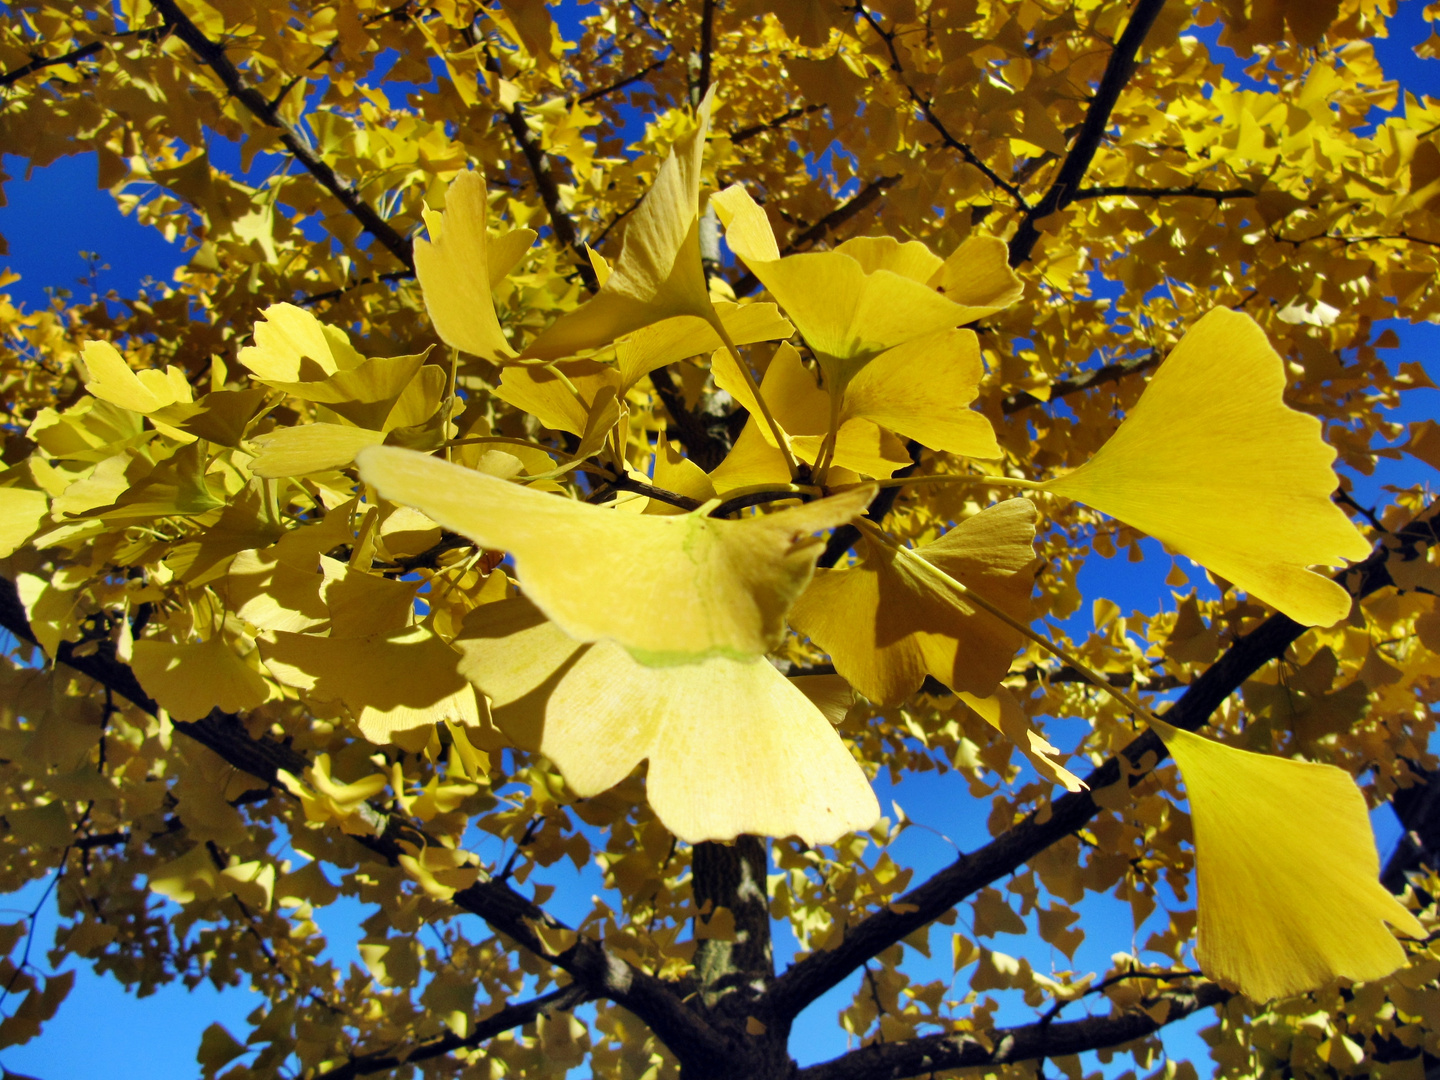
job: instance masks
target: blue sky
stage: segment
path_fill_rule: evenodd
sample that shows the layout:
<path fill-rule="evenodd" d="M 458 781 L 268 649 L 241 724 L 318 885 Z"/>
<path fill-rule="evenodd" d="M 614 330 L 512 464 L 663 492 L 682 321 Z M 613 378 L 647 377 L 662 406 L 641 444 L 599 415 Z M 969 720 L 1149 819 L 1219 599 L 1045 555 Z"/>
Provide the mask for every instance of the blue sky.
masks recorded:
<path fill-rule="evenodd" d="M 198 1075 L 194 1055 L 203 1029 L 216 1020 L 238 1035 L 246 1030 L 245 1017 L 261 1000 L 245 988 L 216 991 L 206 982 L 192 991 L 173 983 L 146 999 L 135 999 L 110 978 L 94 977 L 82 966 L 74 992 L 40 1039 L 0 1055 L 6 1069 L 51 1080 L 88 1080 L 97 1066 L 94 1047 L 105 1047 L 105 1074 L 112 1080 L 180 1080 Z M 187 256 L 153 231 L 119 214 L 109 194 L 96 188 L 95 158 L 82 154 L 25 175 L 21 159 L 6 157 L 8 206 L 0 210 L 0 230 L 10 243 L 10 255 L 0 262 L 24 276 L 5 290 L 32 307 L 46 304 L 46 288 L 77 288 L 76 279 L 87 271 L 82 250 L 95 250 L 107 268 L 99 276 L 100 287 L 131 296 L 148 279 L 164 282 Z M 891 851 L 899 863 L 916 868 L 918 878 L 989 839 L 983 820 L 984 806 L 957 789 L 958 776 L 928 774 L 908 779 L 901 790 L 879 785 L 882 807 L 896 799 L 921 827 L 909 831 Z M 1163 580 L 1172 562 L 1148 541 L 1145 562 L 1093 559 L 1080 578 L 1085 596 L 1109 596 L 1123 606 L 1153 610 L 1157 599 L 1173 604 Z M 1377 45 L 1384 68 L 1412 92 L 1440 95 L 1436 63 L 1417 61 L 1409 48 L 1429 32 L 1420 19 L 1421 0 L 1403 0 L 1392 38 Z M 1089 935 L 1075 958 L 1078 969 L 1104 969 L 1112 953 L 1143 942 L 1153 926 L 1133 933 L 1128 912 L 1099 898 L 1088 902 L 1083 924 Z M 793 1046 L 801 1063 L 819 1061 L 844 1051 L 845 1039 L 833 1018 L 854 992 L 858 978 L 827 995 L 799 1020 Z M 344 901 L 320 912 L 317 918 L 330 935 L 330 954 L 342 962 L 356 958 L 360 905 Z M 1419 360 L 1440 381 L 1440 326 L 1395 324 L 1403 345 L 1389 355 L 1392 362 Z M 558 914 L 577 919 L 603 886 L 597 870 L 574 873 L 557 894 Z M 1415 483 L 1424 467 L 1408 459 L 1384 463 L 1374 478 L 1356 478 L 1360 498 L 1383 503 L 1382 485 Z M 1203 1072 L 1205 1048 L 1194 1032 L 1209 1023 L 1208 1014 L 1167 1029 L 1165 1040 L 1173 1056 L 1196 1059 Z M 990 943 L 1002 951 L 1026 955 L 1040 969 L 1071 966 L 1037 941 L 1003 937 Z M 935 961 L 919 964 L 917 979 L 951 978 L 947 931 L 934 932 Z M 1395 419 L 1410 421 L 1440 415 L 1440 391 L 1417 393 Z M 0 921 L 12 921 L 36 903 L 43 885 L 5 899 Z M 1387 809 L 1374 815 L 1382 856 L 1393 846 L 1399 831 Z M 56 917 L 48 904 L 40 919 L 36 956 L 51 942 Z M 1001 1022 L 1026 1022 L 1034 1017 L 1027 1009 L 1001 1013 Z M 1089 622 L 1088 606 L 1066 628 L 1082 634 Z M 1233 60 L 1226 65 L 1231 78 L 1243 78 L 1243 65 Z M 780 941 L 782 961 L 794 946 Z"/>

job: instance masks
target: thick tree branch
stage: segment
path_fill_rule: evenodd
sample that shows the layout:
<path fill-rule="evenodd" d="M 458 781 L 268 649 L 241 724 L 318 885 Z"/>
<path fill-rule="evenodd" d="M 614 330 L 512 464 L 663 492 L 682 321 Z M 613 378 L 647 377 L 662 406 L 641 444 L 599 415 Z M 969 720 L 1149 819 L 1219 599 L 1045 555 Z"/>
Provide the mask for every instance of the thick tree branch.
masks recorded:
<path fill-rule="evenodd" d="M 1118 1046 L 1151 1035 L 1165 1025 L 1228 1000 L 1232 993 L 1210 982 L 1193 988 L 1164 993 L 1143 1001 L 1148 1009 L 1164 1004 L 1169 1008 L 1163 1021 L 1157 1021 L 1147 1012 L 1138 1010 L 1059 1023 L 1040 1022 L 987 1032 L 984 1038 L 968 1035 L 934 1035 L 900 1042 L 874 1043 L 824 1063 L 799 1070 L 795 1080 L 899 1080 L 955 1069 L 1001 1065 L 1074 1054 Z"/>
<path fill-rule="evenodd" d="M 714 23 L 716 0 L 702 0 L 702 8 L 699 38 L 698 73 L 692 92 L 693 102 L 697 104 L 703 100 L 711 84 Z"/>
<path fill-rule="evenodd" d="M 718 466 L 728 453 L 731 447 L 727 417 L 687 408 L 682 388 L 677 385 L 668 368 L 662 367 L 650 372 L 651 383 L 673 420 L 673 431 L 692 461 L 708 472 Z"/>
<path fill-rule="evenodd" d="M 974 893 L 1013 872 L 1048 847 L 1085 825 L 1100 810 L 1091 793 L 1122 782 L 1120 759 L 1114 756 L 1086 777 L 1089 790 L 1067 795 L 1053 803 L 1044 822 L 1035 813 L 972 853 L 967 854 L 891 904 L 854 925 L 836 948 L 814 953 L 792 965 L 774 984 L 769 1005 L 777 1016 L 792 1017 L 884 949 L 931 922 Z M 1204 725 L 1213 711 L 1261 667 L 1278 658 L 1309 628 L 1277 613 L 1231 645 L 1163 715 L 1170 724 L 1193 732 Z M 1334 576 L 1359 599 L 1393 583 L 1386 566 L 1389 559 L 1408 561 L 1422 557 L 1421 546 L 1435 542 L 1434 525 L 1427 519 L 1436 508 L 1435 503 L 1396 535 L 1384 538 L 1366 560 Z M 1131 787 L 1144 778 L 1168 755 L 1154 731 L 1146 731 L 1122 750 Z"/>
<path fill-rule="evenodd" d="M 275 105 L 256 89 L 248 85 L 221 45 L 210 40 L 181 9 L 175 0 L 151 0 L 152 5 L 164 20 L 216 76 L 231 95 L 262 123 L 280 133 L 280 141 L 295 159 L 342 204 L 370 235 L 382 245 L 402 264 L 413 271 L 413 261 L 410 241 L 398 232 L 367 202 L 353 183 L 342 179 L 319 155 L 300 132 L 281 117 Z"/>
<path fill-rule="evenodd" d="M 1385 865 L 1380 881 L 1392 892 L 1399 892 L 1405 887 L 1407 875 L 1425 866 L 1440 867 L 1440 791 L 1439 772 L 1431 772 L 1410 761 L 1410 770 L 1420 778 L 1420 782 L 1408 788 L 1397 790 L 1390 801 L 1405 831 Z"/>
<path fill-rule="evenodd" d="M 585 992 L 575 984 L 558 989 L 527 1002 L 508 1006 L 476 1023 L 468 1035 L 462 1037 L 451 1032 L 413 1047 L 402 1054 L 392 1052 L 367 1054 L 356 1058 L 344 1065 L 317 1075 L 316 1080 L 354 1080 L 359 1077 L 392 1070 L 446 1055 L 460 1049 L 472 1049 L 509 1030 L 532 1022 L 540 1016 L 570 1010 L 587 1000 Z"/>
<path fill-rule="evenodd" d="M 727 1011 L 744 1010 L 774 977 L 770 914 L 766 888 L 767 848 L 765 840 L 744 834 L 731 843 L 702 842 L 692 849 L 692 875 L 694 904 L 698 913 L 695 922 L 697 942 L 694 962 L 702 999 L 712 1009 L 733 1004 Z M 733 923 L 733 934 L 710 937 L 701 936 L 721 908 L 727 910 Z"/>
<path fill-rule="evenodd" d="M 875 202 L 884 191 L 900 181 L 900 175 L 879 177 L 869 182 L 852 197 L 839 205 L 822 218 L 799 233 L 786 246 L 780 254 L 785 255 L 802 250 L 821 239 L 831 231 L 847 222 Z M 732 284 L 737 296 L 747 295 L 760 284 L 754 274 L 748 272 Z"/>
<path fill-rule="evenodd" d="M 1071 204 L 1081 189 L 1080 185 L 1109 124 L 1111 113 L 1135 69 L 1137 54 L 1164 5 L 1166 0 L 1139 0 L 1124 32 L 1115 46 L 1094 96 L 1088 108 L 1077 139 L 1070 149 L 1053 183 L 1038 203 L 1028 209 L 1009 245 L 1009 264 L 1016 268 L 1028 260 L 1041 234 L 1035 223 Z"/>

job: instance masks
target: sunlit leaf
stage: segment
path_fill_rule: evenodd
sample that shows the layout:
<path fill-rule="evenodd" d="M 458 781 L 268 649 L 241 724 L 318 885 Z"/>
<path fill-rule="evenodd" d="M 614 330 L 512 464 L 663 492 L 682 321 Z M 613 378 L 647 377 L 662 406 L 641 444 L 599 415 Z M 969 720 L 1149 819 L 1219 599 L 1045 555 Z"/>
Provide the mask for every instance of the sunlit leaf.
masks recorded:
<path fill-rule="evenodd" d="M 924 570 L 923 562 L 937 567 L 1023 623 L 1028 621 L 1029 598 L 1036 566 L 1031 545 L 1036 511 L 1029 501 L 1015 498 L 976 514 L 931 544 L 914 549 L 894 548 L 866 541 L 862 560 L 854 569 L 819 570 L 791 614 L 792 625 L 831 655 L 837 669 L 862 695 L 879 704 L 899 703 L 919 689 L 927 673 L 953 690 L 988 698 L 1005 673 L 1022 637 Z"/>
<path fill-rule="evenodd" d="M 1370 546 L 1330 498 L 1337 482 L 1331 467 L 1335 451 L 1321 440 L 1321 423 L 1284 405 L 1285 367 L 1260 328 L 1248 317 L 1220 307 L 1197 322 L 1156 373 L 1135 408 L 1095 457 L 1075 471 L 1046 483 L 1046 490 L 1082 501 L 1152 535 L 1302 623 L 1329 626 L 1345 616 L 1352 605 L 1347 590 L 1307 567 L 1336 565 L 1366 556 Z"/>
<path fill-rule="evenodd" d="M 453 347 L 490 360 L 501 360 L 516 355 L 499 324 L 491 292 L 533 241 L 536 234 L 530 229 L 517 229 L 497 241 L 487 237 L 488 203 L 485 181 L 480 172 L 463 171 L 452 180 L 446 192 L 444 213 L 424 212 L 430 239 L 417 238 L 414 245 L 414 260 L 427 311 L 441 339 Z"/>
<path fill-rule="evenodd" d="M 714 318 L 699 251 L 699 197 L 701 163 L 710 120 L 713 92 L 698 107 L 695 130 L 675 145 L 657 173 L 653 185 L 627 222 L 622 248 L 605 283 L 591 300 L 556 322 L 527 347 L 523 355 L 543 359 L 561 358 L 608 343 L 626 334 L 673 316 L 693 315 L 709 321 Z"/>
<path fill-rule="evenodd" d="M 745 658 L 763 653 L 780 640 L 786 611 L 809 579 L 823 544 L 813 533 L 845 523 L 863 511 L 874 491 L 861 489 L 772 514 L 729 521 L 708 518 L 700 512 L 678 516 L 630 515 L 533 491 L 411 451 L 380 447 L 365 451 L 360 458 L 361 475 L 388 499 L 418 508 L 440 524 L 470 537 L 483 547 L 513 554 L 527 595 L 570 636 L 583 641 L 613 639 L 647 662 L 661 664 L 713 654 Z M 595 582 L 614 582 L 614 588 L 595 588 Z"/>
<path fill-rule="evenodd" d="M 642 759 L 649 762 L 646 794 L 668 830 L 684 841 L 729 840 L 742 833 L 800 837 L 809 843 L 829 843 L 847 832 L 869 827 L 880 814 L 865 777 L 822 712 L 762 657 L 740 660 L 715 655 L 695 663 L 653 667 L 638 663 L 622 648 L 604 641 L 586 645 L 569 638 L 525 600 L 514 600 L 480 607 L 467 619 L 465 634 L 455 642 L 465 657 L 460 668 L 490 698 L 495 722 L 520 746 L 540 751 L 556 762 L 570 787 L 583 797 L 596 795 L 624 779 Z"/>
<path fill-rule="evenodd" d="M 1334 766 L 1246 752 L 1162 723 L 1155 725 L 1185 780 L 1195 838 L 1199 920 L 1198 954 L 1207 975 L 1236 986 L 1256 1002 L 1319 988 L 1338 976 L 1364 982 L 1386 976 L 1406 961 L 1404 951 L 1386 924 L 1408 937 L 1424 938 L 1424 927 L 1378 883 L 1379 863 L 1364 798 L 1348 774 Z"/>

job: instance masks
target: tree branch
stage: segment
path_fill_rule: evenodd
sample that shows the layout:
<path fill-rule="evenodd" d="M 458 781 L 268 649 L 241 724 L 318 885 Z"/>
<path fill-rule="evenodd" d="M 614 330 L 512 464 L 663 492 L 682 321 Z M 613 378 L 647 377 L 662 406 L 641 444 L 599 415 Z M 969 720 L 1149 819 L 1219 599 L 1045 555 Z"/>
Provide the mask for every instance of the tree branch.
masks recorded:
<path fill-rule="evenodd" d="M 954 136 L 934 113 L 932 103 L 918 93 L 906 78 L 895 44 L 895 32 L 884 30 L 862 0 L 857 0 L 854 9 L 885 44 L 891 59 L 891 70 L 905 89 L 913 104 L 920 109 L 925 119 L 940 136 L 945 145 L 959 152 L 964 160 L 981 172 L 990 182 L 1010 196 L 1021 210 L 1029 212 L 1030 208 L 1019 189 L 1001 177 L 965 143 Z"/>
<path fill-rule="evenodd" d="M 511 110 L 499 109 L 516 144 L 524 157 L 550 221 L 555 238 L 573 253 L 577 270 L 587 290 L 592 293 L 598 291 L 599 283 L 587 254 L 580 243 L 574 221 L 565 209 L 549 158 L 529 128 L 523 105 L 517 100 Z M 486 68 L 498 79 L 504 77 L 499 60 L 486 49 Z"/>
<path fill-rule="evenodd" d="M 803 107 L 795 107 L 767 121 L 742 128 L 730 133 L 728 137 L 733 145 L 738 145 L 766 131 L 777 129 L 792 120 L 824 109 L 828 106 L 821 104 L 811 104 Z"/>
<path fill-rule="evenodd" d="M 1036 222 L 1062 209 L 1076 198 L 1081 182 L 1098 148 L 1118 99 L 1136 67 L 1136 56 L 1166 0 L 1140 0 L 1110 57 L 1096 92 L 1087 110 L 1079 135 L 1067 155 L 1053 183 L 1038 203 L 1028 209 L 1009 245 L 1009 264 L 1016 268 L 1028 260 L 1040 235 Z"/>
<path fill-rule="evenodd" d="M 1085 778 L 1089 790 L 1068 794 L 1052 804 L 1043 823 L 1036 812 L 974 852 L 965 855 L 883 909 L 878 910 L 851 928 L 837 947 L 812 954 L 793 964 L 773 985 L 770 1006 L 777 1016 L 792 1017 L 880 952 L 934 920 L 977 891 L 1011 873 L 1056 842 L 1085 825 L 1100 809 L 1091 794 L 1122 781 L 1119 756 L 1111 758 Z M 1261 667 L 1278 658 L 1308 629 L 1278 612 L 1236 642 L 1196 680 L 1163 716 L 1171 725 L 1193 731 L 1203 726 L 1213 711 Z M 1366 560 L 1334 575 L 1359 599 L 1393 583 L 1386 566 L 1391 557 L 1407 561 L 1423 557 L 1421 546 L 1435 542 L 1435 528 L 1428 519 L 1438 504 L 1433 503 L 1402 530 L 1382 539 Z M 1154 731 L 1146 731 L 1122 750 L 1131 787 L 1144 778 L 1168 755 Z"/>
<path fill-rule="evenodd" d="M 1160 994 L 1144 1000 L 1146 1008 L 1167 1004 L 1166 1020 L 1160 1021 L 1140 1010 L 1059 1023 L 1045 1021 L 987 1032 L 983 1037 L 956 1034 L 934 1035 L 900 1042 L 874 1043 L 827 1062 L 799 1070 L 794 1080 L 897 1080 L 955 1069 L 1001 1065 L 1115 1047 L 1151 1035 L 1165 1025 L 1226 1001 L 1232 993 L 1213 983 L 1202 983 L 1197 987 Z"/>
<path fill-rule="evenodd" d="M 718 466 L 730 450 L 731 442 L 726 418 L 700 410 L 692 411 L 687 407 L 683 391 L 675 382 L 667 366 L 650 371 L 651 383 L 672 418 L 674 431 L 690 458 L 701 468 L 708 472 Z"/>
<path fill-rule="evenodd" d="M 467 1036 L 462 1037 L 449 1030 L 441 1037 L 424 1042 L 402 1054 L 376 1052 L 354 1058 L 349 1063 L 318 1075 L 314 1080 L 350 1080 L 443 1056 L 459 1049 L 472 1049 L 509 1030 L 532 1022 L 540 1016 L 562 1011 L 568 1011 L 588 1000 L 585 991 L 573 983 L 527 1002 L 507 1006 L 491 1016 L 477 1022 Z"/>
<path fill-rule="evenodd" d="M 832 569 L 839 561 L 860 539 L 860 530 L 852 524 L 845 524 L 833 530 L 822 553 L 817 561 L 817 568 Z M 898 485 L 881 489 L 867 509 L 864 517 L 878 525 L 882 525 L 902 490 Z M 912 475 L 919 466 L 922 447 L 914 440 L 908 440 L 907 449 L 910 456 L 910 463 L 894 473 L 892 477 L 901 478 Z"/>
<path fill-rule="evenodd" d="M 23 65 L 11 71 L 0 73 L 0 87 L 8 88 L 16 82 L 37 71 L 53 66 L 77 63 L 99 52 L 106 46 L 103 41 L 95 41 L 56 57 L 42 57 L 32 54 L 31 62 Z"/>
<path fill-rule="evenodd" d="M 1208 199 L 1218 202 L 1256 197 L 1259 193 L 1248 188 L 1220 189 L 1208 189 L 1195 185 L 1185 187 L 1155 188 L 1127 185 L 1107 185 L 1081 188 L 1077 189 L 1069 201 L 1108 197 L 1123 197 L 1158 199 L 1173 197 L 1192 197 Z"/>
<path fill-rule="evenodd" d="M 343 286 L 322 292 L 299 297 L 296 301 L 298 305 L 306 307 L 337 299 L 357 289 L 370 285 L 412 279 L 415 275 L 413 269 L 406 269 L 363 278 Z"/>
<path fill-rule="evenodd" d="M 365 230 L 407 268 L 413 271 L 411 242 L 395 230 L 364 198 L 354 184 L 344 180 L 318 154 L 303 135 L 280 116 L 276 107 L 256 89 L 248 85 L 221 45 L 208 39 L 181 9 L 175 0 L 151 0 L 152 5 L 164 20 L 218 78 L 228 91 L 259 121 L 280 133 L 280 141 L 296 160 L 356 218 Z"/>
<path fill-rule="evenodd" d="M 1028 391 L 1019 392 L 1006 397 L 1002 403 L 1002 412 L 1008 415 L 1036 405 L 1044 404 L 1104 383 L 1118 381 L 1127 376 L 1143 372 L 1159 365 L 1163 357 L 1157 349 L 1145 355 L 1115 362 L 1071 378 L 1050 383 L 1048 397 L 1042 398 Z"/>
<path fill-rule="evenodd" d="M 641 81 L 649 75 L 663 67 L 666 62 L 666 57 L 655 61 L 631 75 L 626 76 L 606 86 L 584 93 L 575 99 L 573 103 L 583 105 L 596 101 L 612 93 Z"/>
<path fill-rule="evenodd" d="M 452 897 L 451 902 L 569 974 L 593 997 L 607 997 L 639 1016 L 682 1060 L 693 1055 L 703 1058 L 723 1053 L 727 1043 L 681 998 L 690 988 L 684 983 L 673 986 L 641 971 L 606 949 L 602 943 L 579 935 L 503 882 L 483 878 Z M 292 748 L 265 737 L 252 738 L 239 717 L 216 709 L 199 722 L 174 721 L 174 729 L 203 744 L 240 770 L 274 786 L 279 769 L 301 776 L 310 763 Z M 101 640 L 83 643 L 95 651 L 77 656 L 78 643 L 62 642 L 56 652 L 56 662 L 65 664 L 125 697 L 152 716 L 159 707 L 145 692 L 129 667 L 115 657 L 112 642 Z M 385 831 L 379 836 L 356 835 L 351 838 L 393 865 L 405 851 L 400 836 L 425 837 L 422 829 L 398 815 L 376 815 L 385 818 Z M 13 582 L 0 576 L 0 625 L 25 642 L 37 644 Z M 558 951 L 547 944 L 542 934 L 571 942 Z"/>
<path fill-rule="evenodd" d="M 716 0 L 702 0 L 702 8 L 699 38 L 698 75 L 693 91 L 693 103 L 697 104 L 703 100 L 711 84 L 714 20 Z"/>

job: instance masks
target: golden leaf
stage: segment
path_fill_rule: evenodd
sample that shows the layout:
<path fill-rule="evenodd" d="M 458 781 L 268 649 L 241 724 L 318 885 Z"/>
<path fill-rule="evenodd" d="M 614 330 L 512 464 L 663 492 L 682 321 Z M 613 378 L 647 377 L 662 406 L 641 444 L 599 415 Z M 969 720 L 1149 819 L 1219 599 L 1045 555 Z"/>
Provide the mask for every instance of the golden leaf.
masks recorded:
<path fill-rule="evenodd" d="M 523 352 L 526 357 L 557 359 L 613 342 L 622 336 L 674 316 L 693 315 L 712 323 L 716 317 L 712 309 L 699 250 L 699 200 L 701 165 L 713 98 L 713 87 L 698 108 L 695 129 L 672 148 L 656 175 L 654 183 L 628 221 L 620 253 L 598 293 L 579 308 L 556 321 Z"/>
<path fill-rule="evenodd" d="M 1284 405 L 1285 367 L 1260 328 L 1248 316 L 1217 307 L 1196 323 L 1157 371 L 1136 406 L 1107 443 L 1083 467 L 1044 484 L 1046 490 L 1081 501 L 1146 532 L 1303 624 L 1329 626 L 1348 615 L 1351 598 L 1342 586 L 1307 568 L 1312 565 L 1334 566 L 1369 554 L 1369 544 L 1329 497 L 1336 485 L 1333 450 L 1322 441 L 1320 421 Z"/>
<path fill-rule="evenodd" d="M 1405 953 L 1385 924 L 1410 937 L 1424 938 L 1424 927 L 1378 882 L 1379 864 L 1364 798 L 1348 773 L 1334 766 L 1245 752 L 1158 721 L 1153 725 L 1179 766 L 1186 787 L 1195 837 L 1199 924 L 1197 954 L 1206 973 L 1258 1002 L 1317 989 L 1338 976 L 1365 982 L 1388 975 L 1405 962 Z"/>
<path fill-rule="evenodd" d="M 243 712 L 261 705 L 270 694 L 264 678 L 245 664 L 218 632 L 203 643 L 188 644 L 146 639 L 134 642 L 131 666 L 145 691 L 177 720 L 194 721 L 205 717 L 214 707 L 226 712 Z"/>
<path fill-rule="evenodd" d="M 875 492 L 866 487 L 776 513 L 729 521 L 707 518 L 702 511 L 674 516 L 630 514 L 541 493 L 411 451 L 376 446 L 360 455 L 360 474 L 387 499 L 415 507 L 440 524 L 470 538 L 485 548 L 513 554 L 525 592 L 565 633 L 580 641 L 614 640 L 648 663 L 665 664 L 709 655 L 756 656 L 771 649 L 783 635 L 785 613 L 808 582 L 823 543 L 812 534 L 847 522 L 862 512 Z"/>
<path fill-rule="evenodd" d="M 847 832 L 867 828 L 879 817 L 879 806 L 864 776 L 822 712 L 762 657 L 740 660 L 714 655 L 695 663 L 653 667 L 638 663 L 622 648 L 604 641 L 588 645 L 569 638 L 527 601 L 515 598 L 473 610 L 455 646 L 465 655 L 460 670 L 490 697 L 495 721 L 521 747 L 540 751 L 556 762 L 570 787 L 583 798 L 598 794 L 624 779 L 642 759 L 648 759 L 648 800 L 668 829 L 686 842 L 732 839 L 739 834 L 800 837 L 811 844 L 832 842 Z"/>
<path fill-rule="evenodd" d="M 417 238 L 414 244 L 414 260 L 427 311 L 439 337 L 453 347 L 494 362 L 516 355 L 500 327 L 491 292 L 535 240 L 535 231 L 519 228 L 494 241 L 487 234 L 488 201 L 484 177 L 476 171 L 460 172 L 447 187 L 444 212 L 424 211 L 430 239 Z"/>
<path fill-rule="evenodd" d="M 859 566 L 843 570 L 819 570 L 791 614 L 792 625 L 832 656 L 837 670 L 863 695 L 878 704 L 897 704 L 918 690 L 927 673 L 954 690 L 988 698 L 1005 673 L 1022 637 L 925 571 L 925 562 L 937 567 L 1023 623 L 1029 621 L 1029 599 L 1036 565 L 1031 544 L 1034 534 L 1035 508 L 1028 500 L 1016 499 L 995 505 L 967 519 L 936 542 L 913 550 L 883 546 L 865 539 L 865 554 Z"/>

